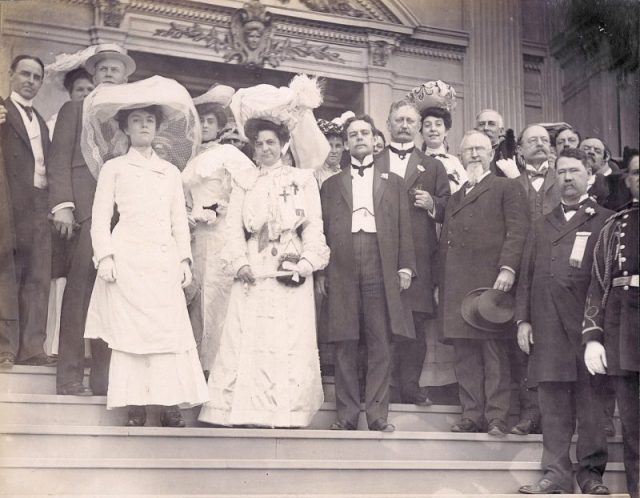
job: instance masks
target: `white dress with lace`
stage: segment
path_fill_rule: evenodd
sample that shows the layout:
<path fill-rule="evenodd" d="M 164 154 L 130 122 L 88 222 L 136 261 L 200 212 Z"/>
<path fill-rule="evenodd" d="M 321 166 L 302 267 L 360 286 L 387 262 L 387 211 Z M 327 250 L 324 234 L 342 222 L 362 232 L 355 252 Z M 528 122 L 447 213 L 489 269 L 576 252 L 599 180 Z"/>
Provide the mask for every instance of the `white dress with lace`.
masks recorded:
<path fill-rule="evenodd" d="M 310 276 L 298 287 L 287 286 L 273 278 L 284 254 L 305 258 L 317 270 L 324 268 L 329 261 L 329 249 L 324 238 L 318 186 L 312 172 L 278 164 L 271 167 L 234 175 L 234 185 L 227 214 L 227 243 L 223 256 L 227 260 L 234 275 L 243 266 L 249 264 L 256 278 L 255 285 L 246 285 L 238 280 L 234 281 L 219 350 L 208 381 L 210 401 L 202 409 L 198 420 L 224 426 L 245 425 L 272 427 L 302 427 L 308 425 L 323 402 L 323 395 L 316 338 L 313 280 Z"/>

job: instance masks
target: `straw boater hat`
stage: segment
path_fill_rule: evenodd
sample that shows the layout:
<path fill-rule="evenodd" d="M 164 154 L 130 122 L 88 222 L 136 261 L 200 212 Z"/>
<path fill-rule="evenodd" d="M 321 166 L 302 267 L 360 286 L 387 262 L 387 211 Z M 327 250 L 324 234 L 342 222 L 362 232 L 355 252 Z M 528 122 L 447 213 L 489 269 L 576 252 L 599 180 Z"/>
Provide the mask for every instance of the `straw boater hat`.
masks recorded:
<path fill-rule="evenodd" d="M 461 313 L 463 318 L 466 323 L 473 327 L 484 331 L 495 332 L 500 332 L 506 330 L 513 322 L 515 314 L 515 301 L 512 295 L 499 290 L 488 288 L 478 288 L 467 294 L 463 300 L 461 307 Z"/>
<path fill-rule="evenodd" d="M 97 63 L 107 58 L 119 60 L 124 63 L 126 76 L 130 75 L 135 71 L 136 67 L 135 61 L 130 57 L 122 47 L 116 44 L 100 44 L 95 48 L 95 53 L 88 58 L 85 64 L 85 68 L 91 75 L 95 75 L 95 67 Z"/>

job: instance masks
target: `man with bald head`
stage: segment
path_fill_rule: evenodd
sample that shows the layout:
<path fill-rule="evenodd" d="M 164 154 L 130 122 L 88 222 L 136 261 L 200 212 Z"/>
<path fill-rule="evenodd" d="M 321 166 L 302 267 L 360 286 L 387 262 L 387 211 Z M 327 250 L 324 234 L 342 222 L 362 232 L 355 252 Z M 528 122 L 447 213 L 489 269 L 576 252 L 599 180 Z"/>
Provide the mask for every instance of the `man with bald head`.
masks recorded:
<path fill-rule="evenodd" d="M 494 153 L 490 168 L 492 173 L 498 176 L 503 177 L 515 178 L 518 174 L 518 170 L 515 160 L 515 140 L 513 130 L 509 129 L 505 131 L 503 118 L 501 114 L 492 109 L 484 109 L 477 114 L 474 129 L 484 134 L 490 139 Z"/>
<path fill-rule="evenodd" d="M 70 240 L 69 251 L 70 266 L 63 298 L 60 322 L 60 337 L 57 376 L 57 393 L 71 395 L 106 394 L 108 378 L 109 350 L 105 342 L 98 340 L 92 341 L 92 362 L 90 382 L 91 390 L 83 385 L 84 369 L 84 326 L 92 289 L 96 274 L 92 259 L 93 253 L 90 234 L 91 222 L 91 212 L 96 186 L 96 180 L 88 169 L 80 148 L 83 101 L 68 101 L 60 110 L 54 131 L 49 165 L 47 169 L 50 192 L 50 204 L 54 227 L 59 236 Z M 99 92 L 100 85 L 124 84 L 135 69 L 135 63 L 120 46 L 113 44 L 103 44 L 98 47 L 95 54 L 88 59 L 84 66 L 92 76 Z"/>
<path fill-rule="evenodd" d="M 454 346 L 456 375 L 458 379 L 460 399 L 462 406 L 462 420 L 451 428 L 455 432 L 478 432 L 486 429 L 490 435 L 503 436 L 508 432 L 506 421 L 510 403 L 510 384 L 509 339 L 516 335 L 512 326 L 502 330 L 490 331 L 476 327 L 464 320 L 461 313 L 462 301 L 470 292 L 480 288 L 492 288 L 511 294 L 519 269 L 520 261 L 529 224 L 523 188 L 517 180 L 497 177 L 489 170 L 494 151 L 489 137 L 475 130 L 465 133 L 460 148 L 461 159 L 470 180 L 451 197 L 446 207 L 444 224 L 441 234 L 439 252 L 440 271 L 439 280 L 439 318 L 440 334 Z"/>

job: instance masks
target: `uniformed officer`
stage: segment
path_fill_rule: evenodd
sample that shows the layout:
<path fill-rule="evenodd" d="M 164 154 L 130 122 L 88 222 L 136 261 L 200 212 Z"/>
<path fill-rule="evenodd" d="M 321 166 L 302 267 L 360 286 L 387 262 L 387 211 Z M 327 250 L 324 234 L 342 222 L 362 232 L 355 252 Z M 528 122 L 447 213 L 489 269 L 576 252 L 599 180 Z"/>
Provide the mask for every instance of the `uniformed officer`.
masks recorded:
<path fill-rule="evenodd" d="M 586 346 L 585 353 L 585 362 L 591 374 L 607 374 L 615 378 L 616 394 L 622 426 L 624 461 L 628 490 L 632 498 L 639 498 L 639 426 L 640 396 L 639 381 L 640 359 L 640 327 L 638 314 L 639 298 L 638 276 L 639 250 L 638 239 L 639 159 L 637 154 L 629 163 L 629 170 L 625 182 L 634 197 L 631 206 L 609 218 L 601 233 L 596 246 L 592 277 L 587 300 L 583 325 L 583 342 Z"/>

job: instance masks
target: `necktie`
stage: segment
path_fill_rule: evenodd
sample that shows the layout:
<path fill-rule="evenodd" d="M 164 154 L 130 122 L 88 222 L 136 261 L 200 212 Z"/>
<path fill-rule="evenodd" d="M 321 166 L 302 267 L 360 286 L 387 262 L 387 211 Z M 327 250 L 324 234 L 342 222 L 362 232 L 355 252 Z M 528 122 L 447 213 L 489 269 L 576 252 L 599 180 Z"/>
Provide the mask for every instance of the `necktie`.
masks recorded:
<path fill-rule="evenodd" d="M 394 147 L 390 145 L 389 147 L 390 151 L 397 155 L 399 155 L 398 156 L 400 160 L 404 160 L 407 155 L 413 152 L 413 151 L 415 147 L 413 147 L 406 149 L 401 150 Z"/>
<path fill-rule="evenodd" d="M 588 199 L 586 199 L 576 204 L 568 204 L 562 203 L 562 208 L 564 212 L 564 213 L 575 212 L 573 211 L 578 211 L 580 208 Z"/>
<path fill-rule="evenodd" d="M 364 176 L 364 173 L 366 169 L 372 167 L 374 163 L 372 162 L 368 164 L 366 164 L 361 166 L 353 164 L 351 165 L 353 169 L 357 169 L 358 171 L 358 175 L 362 177 Z"/>
<path fill-rule="evenodd" d="M 445 154 L 437 153 L 428 154 L 431 156 L 429 157 L 438 158 L 447 158 L 447 155 Z"/>
<path fill-rule="evenodd" d="M 527 171 L 526 169 L 528 175 L 531 180 L 534 180 L 538 178 L 544 178 L 546 174 L 547 168 L 543 169 L 539 170 L 539 171 L 527 168 Z"/>
<path fill-rule="evenodd" d="M 30 122 L 33 118 L 33 107 L 31 106 L 24 105 L 19 103 L 19 104 L 23 109 L 26 113 Z"/>

